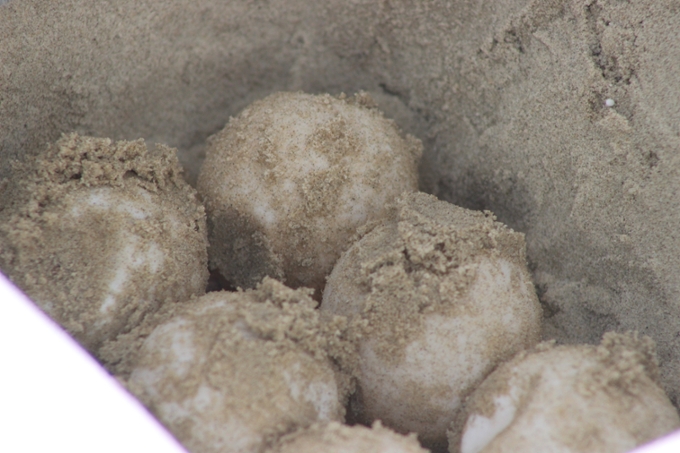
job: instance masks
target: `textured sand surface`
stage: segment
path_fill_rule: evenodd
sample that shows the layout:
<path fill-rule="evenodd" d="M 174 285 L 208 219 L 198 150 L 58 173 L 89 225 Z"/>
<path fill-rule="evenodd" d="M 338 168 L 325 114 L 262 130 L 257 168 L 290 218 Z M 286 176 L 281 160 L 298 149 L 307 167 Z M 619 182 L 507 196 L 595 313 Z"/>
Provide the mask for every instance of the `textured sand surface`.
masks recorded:
<path fill-rule="evenodd" d="M 8 159 L 32 153 L 71 129 L 92 135 L 163 142 L 180 149 L 183 162 L 199 163 L 205 139 L 251 101 L 281 89 L 336 93 L 366 90 L 380 94 L 385 109 L 425 143 L 421 188 L 466 207 L 491 209 L 503 222 L 526 234 L 529 260 L 547 314 L 545 335 L 561 342 L 597 342 L 603 331 L 635 329 L 656 339 L 663 383 L 676 405 L 680 403 L 680 235 L 676 234 L 680 218 L 680 102 L 680 10 L 674 0 L 609 1 L 605 0 L 543 0 L 431 1 L 405 0 L 225 2 L 213 0 L 159 2 L 132 0 L 110 2 L 21 0 L 8 3 L 0 9 L 0 176 L 9 175 Z"/>

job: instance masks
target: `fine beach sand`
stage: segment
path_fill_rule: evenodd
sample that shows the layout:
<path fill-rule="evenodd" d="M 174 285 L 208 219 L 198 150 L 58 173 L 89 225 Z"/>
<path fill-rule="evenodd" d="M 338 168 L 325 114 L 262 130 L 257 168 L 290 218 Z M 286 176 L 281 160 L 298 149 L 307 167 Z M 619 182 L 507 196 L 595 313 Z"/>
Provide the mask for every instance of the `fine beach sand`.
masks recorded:
<path fill-rule="evenodd" d="M 657 341 L 661 382 L 677 408 L 680 403 L 680 103 L 680 9 L 674 0 L 607 1 L 603 0 L 491 0 L 472 2 L 457 0 L 371 0 L 310 2 L 305 0 L 239 1 L 198 0 L 90 2 L 82 0 L 13 0 L 0 7 L 0 192 L 12 184 L 11 160 L 35 154 L 65 133 L 164 143 L 177 148 L 189 182 L 195 184 L 207 137 L 223 128 L 226 122 L 252 101 L 281 90 L 336 94 L 367 90 L 402 129 L 424 141 L 420 188 L 466 208 L 491 210 L 507 225 L 526 234 L 527 256 L 545 315 L 543 336 L 561 343 L 597 343 L 605 331 L 637 330 Z"/>

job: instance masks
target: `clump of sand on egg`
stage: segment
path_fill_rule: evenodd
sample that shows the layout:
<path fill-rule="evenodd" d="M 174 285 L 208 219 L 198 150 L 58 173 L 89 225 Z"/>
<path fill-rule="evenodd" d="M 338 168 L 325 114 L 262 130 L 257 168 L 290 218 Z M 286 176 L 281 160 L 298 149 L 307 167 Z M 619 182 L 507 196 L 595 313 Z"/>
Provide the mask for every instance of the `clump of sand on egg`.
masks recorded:
<path fill-rule="evenodd" d="M 352 97 L 283 92 L 256 101 L 229 122 L 224 129 L 209 140 L 205 160 L 198 181 L 198 189 L 204 200 L 209 219 L 210 263 L 232 284 L 239 287 L 254 287 L 265 275 L 281 279 L 289 286 L 314 288 L 318 299 L 326 277 L 358 227 L 383 215 L 385 205 L 401 193 L 417 189 L 417 167 L 423 148 L 419 140 L 402 132 L 376 109 L 368 95 L 361 93 Z"/>
<path fill-rule="evenodd" d="M 422 448 L 413 434 L 406 436 L 398 434 L 391 430 L 384 427 L 378 420 L 371 428 L 359 425 L 349 426 L 333 422 L 326 424 L 317 424 L 284 437 L 267 453 L 370 453 L 428 453 Z"/>
<path fill-rule="evenodd" d="M 659 375 L 653 340 L 630 334 L 606 333 L 599 346 L 584 345 L 554 346 L 552 342 L 539 344 L 533 351 L 522 353 L 493 372 L 472 394 L 449 431 L 450 453 L 486 453 L 517 452 L 536 453 L 550 451 L 570 453 L 623 453 L 680 427 L 680 418 L 658 381 Z"/>
<path fill-rule="evenodd" d="M 361 332 L 361 338 L 357 341 L 358 357 L 354 371 L 358 382 L 351 408 L 356 418 L 366 424 L 378 419 L 387 426 L 403 433 L 416 432 L 424 445 L 433 448 L 446 448 L 446 431 L 463 399 L 497 364 L 539 341 L 542 312 L 526 267 L 524 236 L 495 221 L 491 214 L 463 209 L 422 193 L 408 193 L 399 198 L 387 219 L 375 227 L 343 254 L 329 277 L 320 309 L 327 320 L 339 315 L 348 317 L 348 328 Z"/>
<path fill-rule="evenodd" d="M 127 142 L 69 134 L 64 136 L 32 160 L 16 168 L 10 187 L 4 193 L 0 208 L 0 268 L 46 312 L 95 355 L 102 343 L 135 326 L 166 302 L 182 302 L 205 292 L 207 280 L 207 233 L 204 209 L 197 199 L 196 192 L 183 181 L 174 150 L 161 145 L 149 151 L 142 140 Z"/>
<path fill-rule="evenodd" d="M 343 421 L 346 396 L 349 390 L 349 378 L 334 365 L 330 352 L 336 339 L 330 329 L 320 322 L 318 313 L 307 289 L 293 290 L 272 279 L 266 278 L 257 289 L 243 292 L 212 292 L 186 304 L 173 306 L 173 312 L 164 314 L 164 320 L 156 325 L 144 341 L 128 380 L 129 387 L 192 453 L 226 453 L 261 452 L 281 436 L 317 422 Z"/>

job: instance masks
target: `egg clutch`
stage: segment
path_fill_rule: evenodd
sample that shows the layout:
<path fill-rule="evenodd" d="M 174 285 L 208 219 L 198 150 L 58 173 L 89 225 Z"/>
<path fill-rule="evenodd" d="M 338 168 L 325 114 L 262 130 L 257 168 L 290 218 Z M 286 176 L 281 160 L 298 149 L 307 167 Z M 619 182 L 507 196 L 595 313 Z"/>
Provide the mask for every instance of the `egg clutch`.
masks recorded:
<path fill-rule="evenodd" d="M 150 148 L 141 140 L 129 142 L 67 134 L 33 158 L 17 165 L 0 205 L 0 269 L 127 386 L 192 453 L 405 452 L 497 453 L 514 451 L 623 452 L 680 427 L 679 416 L 658 383 L 658 366 L 652 340 L 634 334 L 607 333 L 599 346 L 541 343 L 543 315 L 527 265 L 524 235 L 498 222 L 493 213 L 467 210 L 418 191 L 418 165 L 424 146 L 383 116 L 367 93 L 345 96 L 278 93 L 252 103 L 209 140 L 196 191 L 185 182 L 174 150 L 161 144 Z M 206 291 L 210 271 L 238 290 Z"/>

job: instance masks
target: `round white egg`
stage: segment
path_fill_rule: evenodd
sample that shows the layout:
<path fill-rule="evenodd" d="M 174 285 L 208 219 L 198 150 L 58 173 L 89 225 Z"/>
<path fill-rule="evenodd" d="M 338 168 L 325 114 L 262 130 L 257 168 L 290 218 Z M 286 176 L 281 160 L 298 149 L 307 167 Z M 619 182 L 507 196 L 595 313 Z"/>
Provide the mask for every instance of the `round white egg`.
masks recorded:
<path fill-rule="evenodd" d="M 624 453 L 680 427 L 680 421 L 677 412 L 657 382 L 658 370 L 651 340 L 639 339 L 633 336 L 608 333 L 600 346 L 554 346 L 544 343 L 530 353 L 521 354 L 492 373 L 470 397 L 461 415 L 452 426 L 449 435 L 451 453 L 551 452 L 578 453 L 596 452 L 609 453 Z"/>
<path fill-rule="evenodd" d="M 140 187 L 125 189 L 106 187 L 76 189 L 65 196 L 59 207 L 63 212 L 48 219 L 42 229 L 43 237 L 51 239 L 50 251 L 58 256 L 60 265 L 71 265 L 66 271 L 74 273 L 65 302 L 57 303 L 42 298 L 42 307 L 57 320 L 62 322 L 85 345 L 93 349 L 105 340 L 114 338 L 120 332 L 138 323 L 144 314 L 156 310 L 163 301 L 183 301 L 204 293 L 207 279 L 205 242 L 192 249 L 196 244 L 187 243 L 187 237 L 197 233 L 192 219 L 186 218 L 180 210 L 172 210 L 155 194 Z M 86 282 L 80 280 L 83 275 L 90 277 Z"/>
<path fill-rule="evenodd" d="M 349 426 L 333 422 L 326 424 L 316 424 L 311 427 L 284 437 L 269 453 L 370 453 L 428 453 L 419 444 L 414 435 L 404 436 L 382 426 L 380 422 L 375 422 L 371 428 L 359 425 Z"/>
<path fill-rule="evenodd" d="M 412 193 L 400 198 L 390 218 L 367 234 L 341 257 L 329 278 L 320 310 L 327 316 L 344 315 L 362 333 L 357 343 L 359 357 L 355 372 L 359 386 L 351 407 L 360 421 L 367 423 L 377 420 L 402 433 L 416 432 L 424 445 L 435 449 L 447 448 L 446 431 L 463 400 L 496 365 L 539 341 L 542 313 L 525 262 L 523 236 L 494 221 L 492 215 L 460 208 L 422 193 Z"/>
<path fill-rule="evenodd" d="M 342 421 L 344 416 L 343 389 L 336 377 L 336 371 L 323 349 L 323 336 L 313 301 L 304 293 L 297 293 L 268 278 L 259 289 L 234 293 L 210 293 L 178 309 L 174 316 L 155 328 L 143 344 L 136 364 L 129 378 L 130 387 L 187 448 L 195 453 L 239 453 L 258 452 L 282 435 L 317 422 Z M 279 301 L 269 296 L 276 292 L 285 294 Z"/>
<path fill-rule="evenodd" d="M 205 213 L 195 191 L 181 179 L 179 166 L 172 149 L 160 145 L 150 152 L 143 141 L 120 142 L 71 134 L 50 145 L 21 176 L 6 208 L 0 212 L 0 266 L 45 311 L 96 356 L 103 343 L 133 328 L 167 302 L 180 302 L 204 294 L 208 278 L 207 259 L 207 231 Z"/>
<path fill-rule="evenodd" d="M 222 131 L 210 138 L 197 187 L 203 197 L 208 215 L 211 264 L 233 285 L 246 288 L 255 286 L 266 275 L 280 279 L 290 286 L 314 288 L 319 299 L 328 273 L 358 227 L 383 215 L 385 205 L 401 193 L 417 189 L 417 168 L 422 150 L 421 141 L 403 133 L 371 105 L 367 94 L 361 94 L 351 98 L 295 93 L 276 93 L 251 105 L 230 121 Z"/>

